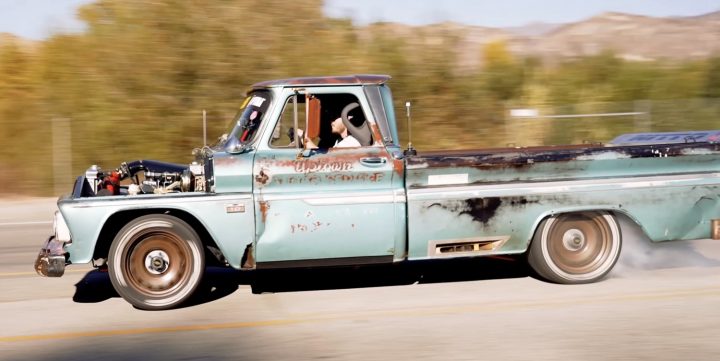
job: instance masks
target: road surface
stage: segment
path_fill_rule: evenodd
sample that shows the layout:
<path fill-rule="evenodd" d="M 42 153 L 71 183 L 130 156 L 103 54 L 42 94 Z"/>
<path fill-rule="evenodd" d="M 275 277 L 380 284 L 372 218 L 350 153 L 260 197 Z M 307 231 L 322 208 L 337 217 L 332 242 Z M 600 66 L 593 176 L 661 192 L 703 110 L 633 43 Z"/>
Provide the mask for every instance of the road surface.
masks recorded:
<path fill-rule="evenodd" d="M 531 278 L 520 260 L 488 260 L 438 263 L 413 267 L 379 267 L 355 270 L 303 271 L 262 275 L 259 282 L 267 293 L 252 294 L 249 284 L 252 277 L 238 272 L 212 268 L 199 298 L 190 306 L 175 310 L 155 312 L 136 310 L 117 296 L 106 275 L 84 265 L 71 265 L 63 278 L 40 278 L 31 267 L 39 246 L 50 231 L 53 199 L 28 199 L 0 201 L 0 360 L 431 360 L 707 360 L 720 358 L 720 241 L 706 240 L 655 245 L 626 241 L 620 262 L 611 276 L 601 283 L 575 286 L 554 285 Z M 418 285 L 412 277 L 423 273 Z M 338 288 L 348 284 L 362 288 Z"/>

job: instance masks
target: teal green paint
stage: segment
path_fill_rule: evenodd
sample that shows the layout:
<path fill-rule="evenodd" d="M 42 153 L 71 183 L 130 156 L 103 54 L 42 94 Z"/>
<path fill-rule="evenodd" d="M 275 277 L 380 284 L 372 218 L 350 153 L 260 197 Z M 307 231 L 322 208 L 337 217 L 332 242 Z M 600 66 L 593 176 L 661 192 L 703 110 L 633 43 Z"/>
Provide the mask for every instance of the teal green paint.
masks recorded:
<path fill-rule="evenodd" d="M 118 212 L 144 210 L 179 210 L 187 213 L 199 220 L 216 242 L 232 267 L 239 268 L 245 246 L 252 243 L 254 231 L 254 219 L 253 204 L 249 195 L 210 196 L 199 194 L 177 194 L 160 196 L 153 195 L 120 197 L 99 197 L 77 201 L 60 201 L 59 207 L 70 229 L 73 240 L 71 245 L 66 246 L 66 251 L 70 253 L 70 262 L 75 263 L 90 263 L 101 230 L 107 219 Z M 226 207 L 240 203 L 246 208 L 244 213 L 228 213 Z"/>
<path fill-rule="evenodd" d="M 226 193 L 243 193 L 250 194 L 252 191 L 252 175 L 254 151 L 251 151 L 240 154 L 216 153 L 212 158 L 214 172 L 215 192 L 219 194 Z"/>
<path fill-rule="evenodd" d="M 398 128 L 397 124 L 394 110 L 392 94 L 390 88 L 386 85 L 381 85 L 380 89 L 388 122 L 389 127 L 391 132 L 392 139 L 394 139 L 395 144 L 400 144 L 400 141 L 398 133 Z"/>

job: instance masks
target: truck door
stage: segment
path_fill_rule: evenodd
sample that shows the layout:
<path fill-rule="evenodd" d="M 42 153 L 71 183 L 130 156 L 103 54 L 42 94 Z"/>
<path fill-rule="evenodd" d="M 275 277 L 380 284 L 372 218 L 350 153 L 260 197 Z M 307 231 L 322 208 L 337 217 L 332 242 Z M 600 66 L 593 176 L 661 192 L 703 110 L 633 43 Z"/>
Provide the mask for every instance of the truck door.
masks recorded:
<path fill-rule="evenodd" d="M 254 196 L 256 204 L 256 233 L 255 257 L 258 268 L 378 263 L 392 262 L 395 249 L 397 217 L 404 216 L 404 203 L 393 185 L 393 161 L 385 148 L 376 139 L 360 146 L 341 148 L 332 146 L 343 136 L 334 133 L 332 122 L 341 116 L 342 109 L 350 103 L 359 103 L 349 120 L 369 125 L 374 121 L 359 86 L 342 93 L 331 93 L 323 89 L 312 90 L 314 106 L 306 105 L 305 94 L 287 90 L 279 119 L 273 131 L 268 131 L 267 141 L 258 147 L 254 167 Z M 307 129 L 306 118 L 314 112 L 319 119 L 318 137 L 313 140 L 320 148 L 301 154 L 301 148 L 295 147 L 294 129 Z M 298 113 L 299 122 L 294 119 Z"/>

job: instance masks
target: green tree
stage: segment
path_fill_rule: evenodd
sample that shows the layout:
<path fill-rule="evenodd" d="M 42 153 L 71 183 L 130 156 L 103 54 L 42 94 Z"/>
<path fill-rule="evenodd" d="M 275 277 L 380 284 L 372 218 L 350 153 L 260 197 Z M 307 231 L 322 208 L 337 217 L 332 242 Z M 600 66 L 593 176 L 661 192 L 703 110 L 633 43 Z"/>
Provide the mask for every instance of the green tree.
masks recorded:
<path fill-rule="evenodd" d="M 483 49 L 484 69 L 484 85 L 491 95 L 498 101 L 506 101 L 520 96 L 524 82 L 524 73 L 523 64 L 515 60 L 509 51 L 505 42 L 501 41 L 495 41 L 487 44 Z"/>

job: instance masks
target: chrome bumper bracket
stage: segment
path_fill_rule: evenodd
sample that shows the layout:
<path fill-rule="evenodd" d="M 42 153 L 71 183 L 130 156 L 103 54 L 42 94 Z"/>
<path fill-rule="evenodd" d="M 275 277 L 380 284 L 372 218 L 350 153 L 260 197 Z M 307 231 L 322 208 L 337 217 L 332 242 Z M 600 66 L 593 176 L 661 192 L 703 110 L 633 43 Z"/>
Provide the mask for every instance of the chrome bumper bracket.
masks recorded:
<path fill-rule="evenodd" d="M 36 258 L 35 265 L 35 270 L 39 275 L 49 277 L 61 277 L 64 273 L 65 267 L 67 263 L 63 246 L 64 242 L 57 240 L 54 236 L 50 236 Z"/>

